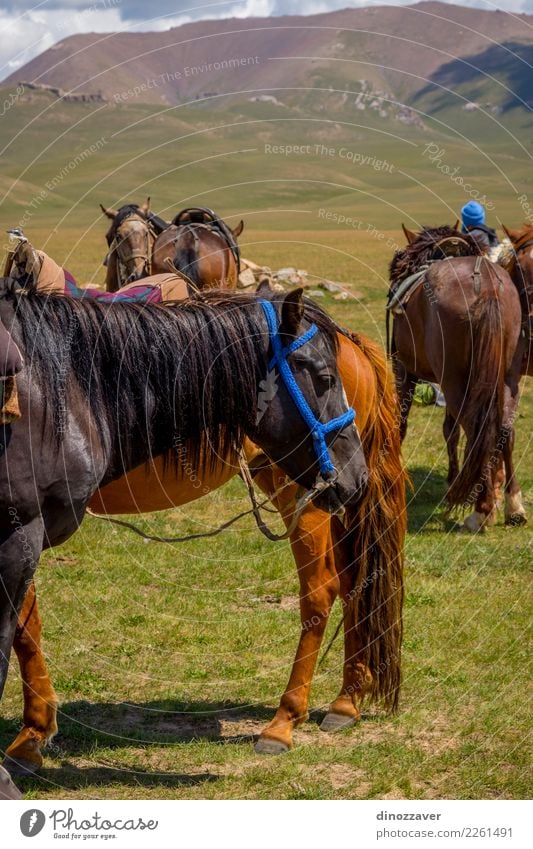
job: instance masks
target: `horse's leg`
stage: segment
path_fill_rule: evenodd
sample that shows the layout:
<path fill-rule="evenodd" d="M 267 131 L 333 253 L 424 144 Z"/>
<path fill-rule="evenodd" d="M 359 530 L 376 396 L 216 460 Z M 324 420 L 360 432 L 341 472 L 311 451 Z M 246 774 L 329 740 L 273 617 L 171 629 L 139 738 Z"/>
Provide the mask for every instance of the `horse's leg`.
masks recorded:
<path fill-rule="evenodd" d="M 492 518 L 492 524 L 495 524 L 497 516 L 497 512 L 501 507 L 503 499 L 502 493 L 505 487 L 505 464 L 502 456 L 494 473 L 493 477 L 494 491 L 495 507 Z"/>
<path fill-rule="evenodd" d="M 13 505 L 7 509 L 11 527 L 4 526 L 0 532 L 0 697 L 4 689 L 8 671 L 10 655 L 20 611 L 32 579 L 42 549 L 43 535 L 43 522 L 39 516 L 25 523 L 20 519 L 18 510 Z"/>
<path fill-rule="evenodd" d="M 372 686 L 372 675 L 369 668 L 361 659 L 363 645 L 353 619 L 349 614 L 357 592 L 361 592 L 363 588 L 355 586 L 352 572 L 355 567 L 346 546 L 346 532 L 336 520 L 331 520 L 335 523 L 334 541 L 335 563 L 340 583 L 340 595 L 343 612 L 344 647 L 343 681 L 339 695 L 331 704 L 327 714 L 320 727 L 324 731 L 334 731 L 351 726 L 361 718 L 360 708 L 364 697 Z"/>
<path fill-rule="evenodd" d="M 35 587 L 32 581 L 25 598 L 15 632 L 13 646 L 18 658 L 23 686 L 24 708 L 23 720 L 24 725 L 14 742 L 7 749 L 4 764 L 12 774 L 33 772 L 39 769 L 42 764 L 41 747 L 47 744 L 57 732 L 57 698 L 50 680 L 41 646 L 41 621 L 38 609 Z"/>
<path fill-rule="evenodd" d="M 301 635 L 288 683 L 274 718 L 262 732 L 255 746 L 257 752 L 264 754 L 279 754 L 292 748 L 292 730 L 308 718 L 309 691 L 319 651 L 331 609 L 339 588 L 339 583 L 331 550 L 330 517 L 316 508 L 310 506 L 302 516 L 295 531 L 291 536 L 291 546 L 298 569 L 300 592 Z M 284 478 L 269 471 L 260 473 L 255 479 L 264 491 L 272 493 Z M 276 500 L 276 504 L 283 514 L 285 522 L 289 523 L 291 516 L 290 501 L 294 507 L 294 486 Z"/>
<path fill-rule="evenodd" d="M 505 505 L 504 516 L 506 525 L 520 526 L 527 523 L 527 518 L 519 485 L 516 479 L 514 471 L 513 455 L 515 438 L 514 423 L 518 401 L 518 386 L 514 392 L 506 385 L 504 412 L 504 424 L 502 436 L 502 451 L 506 474 L 505 491 Z"/>
<path fill-rule="evenodd" d="M 504 466 L 506 479 L 505 486 L 505 524 L 520 525 L 527 522 L 526 515 L 519 486 L 514 473 L 513 455 L 514 443 L 514 419 L 518 402 L 518 385 L 516 381 L 514 390 L 506 383 L 504 390 L 504 407 L 501 432 L 493 454 L 479 484 L 475 512 L 465 520 L 465 528 L 473 532 L 483 531 L 496 521 L 497 499 L 501 484 Z"/>
<path fill-rule="evenodd" d="M 457 421 L 447 408 L 443 426 L 443 432 L 447 447 L 449 463 L 448 475 L 447 482 L 449 488 L 459 473 L 458 446 L 460 433 L 460 429 Z"/>
<path fill-rule="evenodd" d="M 255 748 L 258 753 L 277 754 L 292 748 L 292 730 L 307 719 L 310 688 L 321 644 L 333 603 L 338 592 L 338 581 L 330 550 L 329 517 L 312 507 L 300 521 L 298 530 L 291 541 L 293 553 L 297 564 L 300 586 L 301 635 L 289 679 L 274 718 L 262 732 Z"/>
<path fill-rule="evenodd" d="M 393 361 L 393 366 L 399 405 L 399 422 L 400 438 L 403 443 L 407 429 L 408 417 L 413 401 L 415 389 L 418 381 L 416 376 L 408 372 L 395 355 Z"/>

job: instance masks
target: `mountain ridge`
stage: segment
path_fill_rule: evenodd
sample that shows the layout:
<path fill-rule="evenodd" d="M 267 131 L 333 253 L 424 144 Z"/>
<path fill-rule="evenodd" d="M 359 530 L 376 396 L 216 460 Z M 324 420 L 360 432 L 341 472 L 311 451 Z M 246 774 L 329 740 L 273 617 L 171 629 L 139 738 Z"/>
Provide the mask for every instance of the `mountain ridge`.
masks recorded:
<path fill-rule="evenodd" d="M 232 19 L 193 22 L 162 32 L 95 34 L 73 35 L 57 43 L 9 76 L 3 84 L 28 83 L 60 89 L 60 96 L 99 98 L 118 105 L 136 101 L 168 106 L 211 97 L 210 108 L 229 101 L 265 98 L 278 107 L 303 105 L 313 111 L 354 109 L 372 109 L 383 118 L 392 112 L 402 120 L 416 122 L 417 110 L 432 115 L 470 103 L 497 112 L 531 109 L 533 98 L 529 96 L 530 62 L 533 55 L 533 15 L 487 11 L 430 0 L 410 6 L 378 6 L 344 9 L 308 16 Z M 516 90 L 526 94 L 526 98 L 514 95 Z"/>

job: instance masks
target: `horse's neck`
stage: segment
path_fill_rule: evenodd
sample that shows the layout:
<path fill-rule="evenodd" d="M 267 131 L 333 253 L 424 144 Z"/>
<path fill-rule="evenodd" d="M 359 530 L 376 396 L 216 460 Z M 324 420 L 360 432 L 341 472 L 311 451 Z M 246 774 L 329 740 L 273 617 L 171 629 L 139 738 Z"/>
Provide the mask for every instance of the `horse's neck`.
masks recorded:
<path fill-rule="evenodd" d="M 120 287 L 120 282 L 118 277 L 116 252 L 113 250 L 108 253 L 108 259 L 106 269 L 106 279 L 105 283 L 107 292 L 117 292 Z"/>
<path fill-rule="evenodd" d="M 523 312 L 527 314 L 531 308 L 531 304 L 533 300 L 533 279 L 528 280 L 527 272 L 523 270 L 518 259 L 515 258 L 514 263 L 510 270 L 510 275 L 517 289 L 521 303 Z"/>

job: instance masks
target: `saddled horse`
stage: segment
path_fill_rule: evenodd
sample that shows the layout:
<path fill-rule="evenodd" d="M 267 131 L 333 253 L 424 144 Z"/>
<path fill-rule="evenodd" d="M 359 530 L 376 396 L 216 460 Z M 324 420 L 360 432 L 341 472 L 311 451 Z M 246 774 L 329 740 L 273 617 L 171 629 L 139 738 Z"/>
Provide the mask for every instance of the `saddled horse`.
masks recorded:
<path fill-rule="evenodd" d="M 106 291 L 115 292 L 125 285 L 139 280 L 152 274 L 152 257 L 154 245 L 158 236 L 168 225 L 164 220 L 150 212 L 150 197 L 141 205 L 133 204 L 125 204 L 117 210 L 100 205 L 102 212 L 110 219 L 112 223 L 106 235 L 108 250 L 104 262 L 107 270 L 106 277 Z"/>
<path fill-rule="evenodd" d="M 272 498 L 287 526 L 293 525 L 290 538 L 300 580 L 301 637 L 289 681 L 278 710 L 255 744 L 258 752 L 275 753 L 291 748 L 294 728 L 306 720 L 310 687 L 323 636 L 334 600 L 339 594 L 344 612 L 344 661 L 342 686 L 322 725 L 327 730 L 349 726 L 359 719 L 364 696 L 381 701 L 389 710 L 397 707 L 400 682 L 403 582 L 403 543 L 405 532 L 405 477 L 400 458 L 399 436 L 395 419 L 395 397 L 383 354 L 376 343 L 338 328 L 336 362 L 349 403 L 355 406 L 369 478 L 356 504 L 348 504 L 343 522 L 320 509 L 329 504 L 309 503 L 294 526 L 293 518 L 300 489 L 294 484 L 287 485 L 283 467 L 296 477 L 299 470 L 278 456 L 273 446 L 245 443 L 246 456 L 257 484 Z M 41 748 L 56 733 L 56 699 L 40 645 L 41 626 L 34 586 L 30 586 L 18 621 L 14 643 L 24 684 L 24 727 L 7 751 L 9 768 L 37 769 L 42 762 Z M 89 503 L 95 510 L 121 514 L 153 511 L 187 503 L 206 491 L 220 486 L 239 471 L 235 462 L 221 464 L 194 474 L 201 487 L 191 487 L 189 477 L 163 454 L 98 490 Z M 300 366 L 304 367 L 309 355 L 314 357 L 309 377 L 319 396 L 342 387 L 326 360 L 309 351 Z M 299 359 L 309 345 L 292 344 Z M 352 462 L 350 474 L 357 473 Z"/>
<path fill-rule="evenodd" d="M 523 356 L 521 368 L 522 374 L 533 376 L 533 225 L 526 222 L 521 229 L 511 229 L 502 225 L 512 244 L 512 251 L 504 252 L 499 260 L 501 265 L 507 270 L 516 286 L 519 294 L 522 308 L 522 336 Z"/>
<path fill-rule="evenodd" d="M 189 208 L 181 211 L 157 239 L 154 245 L 152 260 L 152 273 L 168 272 L 170 268 L 181 274 L 194 286 L 199 289 L 210 288 L 223 288 L 232 289 L 236 287 L 240 266 L 240 255 L 237 239 L 244 229 L 244 221 L 240 222 L 236 228 L 232 229 L 209 208 Z"/>
<path fill-rule="evenodd" d="M 409 245 L 395 254 L 390 267 L 391 293 L 388 306 L 393 315 L 391 351 L 399 396 L 401 436 L 403 440 L 416 384 L 419 379 L 440 383 L 447 402 L 444 430 L 449 460 L 447 501 L 450 507 L 475 510 L 465 521 L 465 527 L 475 533 L 494 521 L 496 502 L 495 489 L 499 484 L 502 461 L 507 469 L 505 523 L 518 524 L 525 521 L 525 513 L 513 472 L 512 455 L 520 369 L 519 339 L 521 322 L 520 302 L 516 288 L 506 271 L 487 260 L 473 237 L 449 227 L 427 228 L 417 235 L 406 231 Z M 466 432 L 466 443 L 463 462 L 460 469 L 457 453 L 460 427 Z"/>

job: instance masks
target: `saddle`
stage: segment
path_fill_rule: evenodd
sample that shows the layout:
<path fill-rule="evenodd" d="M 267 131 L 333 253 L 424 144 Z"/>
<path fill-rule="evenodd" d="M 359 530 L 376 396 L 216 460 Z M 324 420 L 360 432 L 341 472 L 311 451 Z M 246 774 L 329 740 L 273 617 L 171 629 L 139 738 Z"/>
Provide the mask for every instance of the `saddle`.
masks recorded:
<path fill-rule="evenodd" d="M 401 312 L 404 306 L 406 305 L 414 291 L 418 288 L 430 266 L 426 264 L 413 274 L 410 275 L 399 283 L 396 287 L 389 289 L 388 298 L 385 309 L 389 312 Z"/>
<path fill-rule="evenodd" d="M 215 212 L 209 208 L 205 207 L 194 207 L 184 209 L 175 216 L 171 223 L 175 226 L 199 225 L 207 228 L 217 233 L 222 236 L 233 255 L 237 268 L 237 272 L 240 273 L 240 249 L 233 233 L 224 220 L 217 216 Z"/>
<path fill-rule="evenodd" d="M 386 311 L 401 312 L 433 263 L 460 257 L 472 256 L 472 247 L 466 239 L 459 235 L 457 236 L 445 236 L 435 243 L 430 255 L 425 262 L 417 271 L 394 283 L 389 290 Z M 476 265 L 476 275 L 478 275 L 480 266 Z"/>

